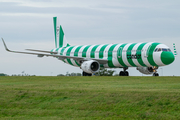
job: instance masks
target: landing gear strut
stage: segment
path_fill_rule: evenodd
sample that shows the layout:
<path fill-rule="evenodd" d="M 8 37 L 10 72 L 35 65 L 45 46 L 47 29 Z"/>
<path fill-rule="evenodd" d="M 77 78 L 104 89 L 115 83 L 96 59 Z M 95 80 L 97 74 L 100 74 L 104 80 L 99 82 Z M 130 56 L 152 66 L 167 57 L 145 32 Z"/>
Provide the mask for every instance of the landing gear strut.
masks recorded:
<path fill-rule="evenodd" d="M 123 70 L 124 71 L 120 71 L 119 76 L 129 76 L 129 75 L 128 71 L 125 71 L 129 68 L 128 67 L 124 67 Z"/>
<path fill-rule="evenodd" d="M 157 72 L 158 67 L 154 67 L 154 69 L 153 73 L 154 71 L 153 76 L 159 76 L 159 74 Z"/>
<path fill-rule="evenodd" d="M 82 75 L 85 76 L 92 76 L 92 74 L 88 73 L 87 73 L 83 71 Z"/>

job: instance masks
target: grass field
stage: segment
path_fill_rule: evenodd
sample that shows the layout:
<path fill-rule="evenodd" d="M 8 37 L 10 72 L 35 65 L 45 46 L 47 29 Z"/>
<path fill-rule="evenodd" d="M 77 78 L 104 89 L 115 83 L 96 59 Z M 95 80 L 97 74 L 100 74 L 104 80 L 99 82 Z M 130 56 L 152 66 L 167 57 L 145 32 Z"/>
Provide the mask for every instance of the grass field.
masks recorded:
<path fill-rule="evenodd" d="M 76 120 L 83 119 L 149 119 L 160 119 L 165 120 L 176 119 L 180 119 L 180 77 L 0 77 L 0 119 L 59 119 L 78 119 Z"/>

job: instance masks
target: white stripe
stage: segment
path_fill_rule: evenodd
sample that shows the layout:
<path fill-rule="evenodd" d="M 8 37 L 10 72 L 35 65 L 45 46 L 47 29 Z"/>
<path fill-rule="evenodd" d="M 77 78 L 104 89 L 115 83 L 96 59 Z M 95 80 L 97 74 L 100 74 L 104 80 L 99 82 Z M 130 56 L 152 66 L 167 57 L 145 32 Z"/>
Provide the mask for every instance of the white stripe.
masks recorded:
<path fill-rule="evenodd" d="M 103 53 L 103 59 L 108 59 L 108 52 L 110 48 L 113 44 L 109 44 L 105 49 Z M 109 68 L 108 64 L 105 64 L 104 66 L 105 68 Z"/>
<path fill-rule="evenodd" d="M 85 47 L 89 45 L 85 45 L 81 47 L 78 53 L 78 57 L 82 57 L 82 53 Z"/>
<path fill-rule="evenodd" d="M 76 63 L 74 59 L 70 59 L 71 62 L 74 66 L 79 67 Z"/>
<path fill-rule="evenodd" d="M 138 43 L 133 47 L 131 55 L 135 55 L 137 51 L 138 47 L 143 43 Z M 133 62 L 136 66 L 141 67 L 142 67 L 139 63 L 137 59 L 132 59 Z"/>
<path fill-rule="evenodd" d="M 153 42 L 151 42 L 147 43 L 143 48 L 142 57 L 142 59 L 144 63 L 147 67 L 152 67 L 152 65 L 150 65 L 150 63 L 148 61 L 146 54 L 149 46 L 152 45 Z"/>
<path fill-rule="evenodd" d="M 64 33 L 63 42 L 63 47 L 66 47 L 67 45 L 67 41 Z"/>
<path fill-rule="evenodd" d="M 62 48 L 59 48 L 58 51 L 59 56 L 60 55 Z"/>
<path fill-rule="evenodd" d="M 118 46 L 117 44 L 113 51 L 112 56 L 112 62 L 114 66 L 118 67 L 122 67 L 122 65 L 118 62 L 117 55 L 117 51 L 122 44 L 118 44 Z"/>
<path fill-rule="evenodd" d="M 159 66 L 165 66 L 165 64 L 163 64 L 162 60 L 161 62 L 161 57 L 162 51 L 160 52 L 153 52 L 153 59 L 155 63 Z M 160 44 L 154 49 L 159 48 L 168 48 L 168 47 L 162 44 Z"/>
<path fill-rule="evenodd" d="M 109 64 L 104 64 L 104 68 L 111 68 L 107 65 Z"/>
<path fill-rule="evenodd" d="M 99 53 L 100 49 L 106 44 L 101 44 L 103 45 L 98 46 L 96 50 L 95 51 L 95 58 L 99 58 Z"/>
<path fill-rule="evenodd" d="M 129 43 L 124 47 L 123 51 L 127 51 L 125 52 L 122 52 L 122 59 L 125 65 L 129 67 L 132 67 L 129 63 L 127 59 L 127 52 L 128 49 L 131 44 L 133 44 L 133 43 Z"/>
<path fill-rule="evenodd" d="M 70 47 L 66 47 L 63 52 L 63 54 L 65 57 L 68 50 Z"/>
<path fill-rule="evenodd" d="M 113 44 L 109 44 L 105 49 L 103 53 L 103 59 L 107 59 L 108 57 L 108 52 L 110 48 Z"/>
<path fill-rule="evenodd" d="M 90 58 L 91 53 L 91 49 L 92 50 L 94 46 L 97 46 L 95 45 L 91 45 L 88 49 L 86 53 L 86 58 Z"/>
<path fill-rule="evenodd" d="M 71 47 L 67 47 L 67 49 L 66 47 L 62 55 L 66 56 L 67 50 Z M 63 60 L 68 64 L 69 64 L 67 60 L 68 59 Z M 71 65 L 71 64 L 70 63 L 70 65 Z"/>
<path fill-rule="evenodd" d="M 80 46 L 75 46 L 71 51 L 70 56 L 74 56 L 74 53 L 77 47 L 78 47 Z M 74 59 L 70 59 L 73 65 L 78 67 L 78 66 L 75 61 Z"/>

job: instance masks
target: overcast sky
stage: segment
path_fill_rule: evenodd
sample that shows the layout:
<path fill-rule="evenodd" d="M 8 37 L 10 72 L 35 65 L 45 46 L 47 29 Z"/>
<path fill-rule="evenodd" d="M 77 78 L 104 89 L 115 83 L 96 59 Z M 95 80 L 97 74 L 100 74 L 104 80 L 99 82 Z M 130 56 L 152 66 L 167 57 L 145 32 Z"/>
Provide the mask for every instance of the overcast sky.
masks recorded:
<path fill-rule="evenodd" d="M 53 49 L 55 47 L 53 25 L 53 17 L 57 16 L 65 32 L 66 38 L 71 45 L 90 44 L 119 43 L 158 42 L 166 44 L 172 49 L 172 44 L 175 43 L 178 51 L 180 50 L 180 0 L 174 0 L 173 1 L 167 0 L 114 0 L 49 0 L 27 0 L 0 0 L 0 37 L 3 37 L 9 49 L 16 50 L 23 50 L 27 48 L 49 50 Z M 83 71 L 79 68 L 71 66 L 51 57 L 38 58 L 37 56 L 20 54 L 15 54 L 5 51 L 3 44 L 0 41 L 0 73 L 5 73 L 9 75 L 16 74 L 21 74 L 23 70 L 26 74 L 35 75 L 44 75 L 48 76 L 52 75 L 55 76 L 60 73 L 65 74 L 68 72 L 81 72 Z M 180 76 L 179 66 L 180 68 L 179 57 L 177 57 L 175 62 L 171 65 L 160 68 L 158 71 L 160 75 L 172 76 L 173 75 Z M 136 68 L 129 68 L 130 75 L 135 76 L 141 76 L 142 74 L 137 71 Z M 116 69 L 117 73 L 122 69 Z"/>

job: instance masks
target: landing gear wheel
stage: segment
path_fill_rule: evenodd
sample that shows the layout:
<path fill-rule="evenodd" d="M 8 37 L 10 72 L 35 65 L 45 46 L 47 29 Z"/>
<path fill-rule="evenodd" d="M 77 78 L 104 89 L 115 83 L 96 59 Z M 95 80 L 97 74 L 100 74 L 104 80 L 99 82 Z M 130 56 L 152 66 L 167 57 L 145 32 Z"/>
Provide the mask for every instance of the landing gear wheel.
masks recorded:
<path fill-rule="evenodd" d="M 129 74 L 126 70 L 125 72 L 125 76 L 129 76 Z"/>
<path fill-rule="evenodd" d="M 119 76 L 125 76 L 124 70 L 123 72 L 122 70 L 119 74 Z"/>
<path fill-rule="evenodd" d="M 129 76 L 129 73 L 126 71 L 121 71 L 119 74 L 119 76 Z"/>
<path fill-rule="evenodd" d="M 157 73 L 153 73 L 153 76 L 159 76 L 159 74 Z"/>
<path fill-rule="evenodd" d="M 88 73 L 87 73 L 83 71 L 82 75 L 85 76 L 92 76 L 92 74 Z"/>

